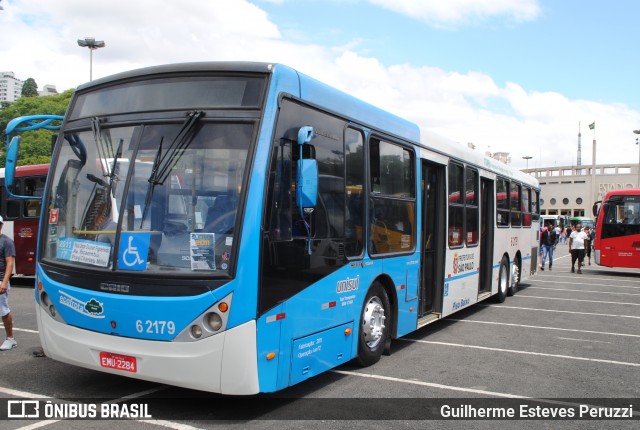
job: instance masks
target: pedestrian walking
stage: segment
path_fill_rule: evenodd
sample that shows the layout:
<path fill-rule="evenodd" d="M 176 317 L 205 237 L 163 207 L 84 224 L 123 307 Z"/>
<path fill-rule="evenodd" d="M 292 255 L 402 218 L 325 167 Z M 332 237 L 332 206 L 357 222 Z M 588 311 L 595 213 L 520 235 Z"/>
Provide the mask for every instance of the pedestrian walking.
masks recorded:
<path fill-rule="evenodd" d="M 552 270 L 553 260 L 553 252 L 555 249 L 558 242 L 558 236 L 555 229 L 551 223 L 549 223 L 546 229 L 543 230 L 540 236 L 540 247 L 542 250 L 542 261 L 540 267 L 543 271 L 545 266 L 547 257 L 549 258 L 549 270 Z"/>
<path fill-rule="evenodd" d="M 574 273 L 576 261 L 578 262 L 577 274 L 582 274 L 581 268 L 583 264 L 585 253 L 585 245 L 588 244 L 588 237 L 586 233 L 582 230 L 581 224 L 577 224 L 574 230 L 571 234 L 569 240 L 569 248 L 571 255 L 571 272 Z"/>
<path fill-rule="evenodd" d="M 588 261 L 588 265 L 591 265 L 590 261 L 591 253 L 592 249 L 594 249 L 595 235 L 595 228 L 593 227 L 586 227 L 587 231 L 586 232 L 589 238 L 588 248 L 587 246 L 586 249 L 586 254 Z"/>

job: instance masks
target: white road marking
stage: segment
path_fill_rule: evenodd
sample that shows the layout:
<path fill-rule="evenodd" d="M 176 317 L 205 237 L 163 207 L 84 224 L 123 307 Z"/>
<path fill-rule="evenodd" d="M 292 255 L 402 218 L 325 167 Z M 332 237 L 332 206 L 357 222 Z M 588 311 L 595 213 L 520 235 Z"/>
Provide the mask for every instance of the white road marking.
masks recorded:
<path fill-rule="evenodd" d="M 13 327 L 13 331 L 23 332 L 37 334 L 40 332 L 36 330 L 24 329 Z M 4 328 L 4 324 L 0 324 L 0 327 Z"/>
<path fill-rule="evenodd" d="M 564 340 L 576 341 L 587 342 L 600 343 L 611 344 L 612 342 L 601 341 L 586 339 L 567 338 L 565 337 L 557 337 L 557 339 Z"/>
<path fill-rule="evenodd" d="M 403 383 L 434 388 L 437 388 L 462 392 L 500 397 L 511 398 L 528 399 L 529 397 L 505 393 L 496 392 L 460 387 L 450 386 L 446 385 L 415 380 L 411 380 L 379 375 L 339 370 L 332 370 L 331 372 L 345 375 L 376 379 Z"/>
<path fill-rule="evenodd" d="M 530 351 L 514 350 L 499 348 L 486 347 L 474 345 L 468 345 L 444 342 L 430 341 L 406 338 L 402 338 L 401 341 L 415 342 L 420 343 L 438 345 L 455 347 L 468 348 L 490 351 L 504 352 L 518 354 L 530 355 L 555 358 L 559 358 L 582 361 L 603 363 L 635 367 L 640 367 L 640 363 L 624 362 L 612 360 L 597 359 L 593 358 L 553 354 L 534 352 Z"/>
<path fill-rule="evenodd" d="M 496 325 L 512 326 L 514 327 L 531 328 L 545 330 L 550 330 L 563 331 L 583 333 L 600 334 L 610 336 L 614 336 L 635 337 L 640 338 L 640 334 L 615 333 L 611 332 L 604 332 L 587 330 L 563 328 L 544 326 L 525 325 L 523 324 L 507 323 L 487 321 L 472 320 L 466 319 L 458 319 L 448 318 L 444 321 L 451 321 L 467 323 L 487 324 Z"/>
<path fill-rule="evenodd" d="M 640 286 L 628 286 L 624 285 L 604 284 L 588 283 L 590 284 L 582 284 L 584 285 L 588 285 L 589 287 L 594 286 L 601 286 L 609 288 L 619 288 L 636 289 L 640 289 Z M 554 279 L 553 281 L 535 278 L 536 283 L 548 283 L 556 285 L 557 284 L 563 284 L 576 285 L 576 282 L 567 282 L 559 281 Z M 580 278 L 581 279 L 585 278 L 582 275 Z M 574 279 L 574 277 L 570 277 Z M 596 278 L 599 279 L 601 278 Z"/>
<path fill-rule="evenodd" d="M 640 296 L 640 293 L 631 293 L 617 292 L 601 291 L 597 291 L 578 289 L 569 289 L 553 288 L 545 287 L 529 286 L 526 290 L 533 289 L 540 289 L 544 290 L 563 291 L 585 293 L 604 294 L 615 295 L 636 296 Z"/>
<path fill-rule="evenodd" d="M 562 313 L 584 315 L 595 316 L 599 316 L 621 318 L 625 318 L 640 319 L 640 316 L 626 315 L 609 314 L 595 313 L 583 312 L 571 311 L 559 310 L 547 309 L 533 308 L 521 307 L 502 305 L 492 305 L 479 303 L 478 306 L 485 307 L 512 309 L 527 310 L 539 312 L 543 312 Z"/>
<path fill-rule="evenodd" d="M 497 397 L 520 399 L 532 399 L 532 397 L 516 395 L 512 394 L 473 389 L 469 388 L 459 387 L 408 379 L 398 378 L 381 375 L 361 373 L 352 371 L 332 370 L 330 372 L 344 375 L 381 380 L 434 388 L 464 392 L 469 393 L 489 395 Z M 579 407 L 583 403 L 576 403 L 547 399 L 536 399 L 537 401 L 552 404 L 574 407 Z M 636 416 L 640 416 L 640 412 L 633 412 L 632 415 Z M 598 406 L 588 405 L 594 407 Z"/>
<path fill-rule="evenodd" d="M 584 302 L 602 304 L 614 304 L 634 306 L 640 306 L 640 303 L 618 302 L 604 301 L 590 300 L 567 298 L 560 298 L 552 297 L 536 296 L 517 294 L 511 298 L 525 298 L 525 299 L 529 298 L 542 299 L 563 301 L 567 301 Z"/>

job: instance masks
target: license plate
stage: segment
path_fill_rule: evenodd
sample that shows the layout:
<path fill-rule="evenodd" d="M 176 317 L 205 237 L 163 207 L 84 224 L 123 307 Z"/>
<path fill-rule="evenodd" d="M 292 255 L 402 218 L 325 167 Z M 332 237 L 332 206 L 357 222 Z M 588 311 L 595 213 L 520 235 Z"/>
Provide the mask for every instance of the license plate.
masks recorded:
<path fill-rule="evenodd" d="M 100 352 L 100 363 L 102 367 L 108 368 L 135 373 L 137 370 L 137 361 L 135 357 L 124 355 L 107 352 Z"/>

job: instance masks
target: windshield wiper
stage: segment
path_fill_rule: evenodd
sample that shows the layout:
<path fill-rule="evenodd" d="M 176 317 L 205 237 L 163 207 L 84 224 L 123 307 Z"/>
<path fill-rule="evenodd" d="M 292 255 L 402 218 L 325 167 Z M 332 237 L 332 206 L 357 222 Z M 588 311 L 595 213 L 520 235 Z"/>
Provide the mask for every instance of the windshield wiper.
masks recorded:
<path fill-rule="evenodd" d="M 152 171 L 148 180 L 149 184 L 141 219 L 140 228 L 141 229 L 147 213 L 149 205 L 152 199 L 153 193 L 156 185 L 163 185 L 173 168 L 178 162 L 191 142 L 195 135 L 194 130 L 195 126 L 200 118 L 205 114 L 201 111 L 190 111 L 188 115 L 177 135 L 171 143 L 164 154 L 162 154 L 162 143 L 163 139 L 161 139 L 158 150 L 155 157 Z"/>
<path fill-rule="evenodd" d="M 111 154 L 112 156 L 113 150 L 110 155 L 108 152 L 109 146 L 105 144 L 102 137 L 100 121 L 99 117 L 93 117 L 91 120 L 91 124 L 98 157 L 100 158 L 100 166 L 103 176 L 106 177 L 110 174 L 106 171 L 107 167 L 107 160 Z"/>
<path fill-rule="evenodd" d="M 87 174 L 86 177 L 89 180 L 103 187 L 108 187 L 108 185 L 105 181 L 98 177 L 92 174 Z"/>
<path fill-rule="evenodd" d="M 115 170 L 118 168 L 118 161 L 122 154 L 123 140 L 124 139 L 120 139 L 118 147 L 114 156 L 113 161 L 109 175 L 109 193 L 115 197 L 116 190 L 113 184 L 114 182 L 118 182 L 119 178 Z"/>
<path fill-rule="evenodd" d="M 151 174 L 149 178 L 148 177 L 149 184 L 146 195 L 144 207 L 141 220 L 140 229 L 141 229 L 146 216 L 151 199 L 155 188 L 156 182 L 154 179 L 157 173 L 162 151 L 162 144 L 165 137 L 162 137 L 159 144 L 159 148 L 156 154 Z"/>

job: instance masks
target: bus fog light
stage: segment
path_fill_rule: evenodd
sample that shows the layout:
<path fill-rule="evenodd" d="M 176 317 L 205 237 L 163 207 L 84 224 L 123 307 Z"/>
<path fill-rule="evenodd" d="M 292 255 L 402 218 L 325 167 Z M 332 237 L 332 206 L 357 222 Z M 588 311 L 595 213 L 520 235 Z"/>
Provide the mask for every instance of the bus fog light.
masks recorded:
<path fill-rule="evenodd" d="M 207 323 L 212 331 L 219 331 L 222 327 L 223 322 L 221 317 L 219 314 L 212 312 L 207 315 L 206 320 Z"/>
<path fill-rule="evenodd" d="M 57 314 L 57 312 L 55 306 L 51 305 L 49 307 L 49 312 L 51 316 L 55 318 Z"/>
<path fill-rule="evenodd" d="M 202 335 L 202 328 L 198 325 L 193 325 L 191 328 L 191 333 L 194 338 L 200 338 Z"/>

